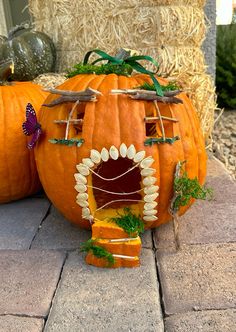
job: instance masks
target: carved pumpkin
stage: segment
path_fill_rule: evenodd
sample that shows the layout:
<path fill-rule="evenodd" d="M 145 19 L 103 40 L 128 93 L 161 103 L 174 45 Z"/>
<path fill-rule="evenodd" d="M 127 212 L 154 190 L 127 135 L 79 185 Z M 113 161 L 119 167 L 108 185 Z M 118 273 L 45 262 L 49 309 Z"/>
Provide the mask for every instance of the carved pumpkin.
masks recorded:
<path fill-rule="evenodd" d="M 94 102 L 81 103 L 77 107 L 78 118 L 83 119 L 81 127 L 70 125 L 69 137 L 85 140 L 81 147 L 55 144 L 50 144 L 49 139 L 62 139 L 65 135 L 65 127 L 62 121 L 55 124 L 55 120 L 67 119 L 72 104 L 68 103 L 56 106 L 51 109 L 42 106 L 40 121 L 45 135 L 36 148 L 36 160 L 41 181 L 47 194 L 54 204 L 70 221 L 83 227 L 90 228 L 89 216 L 100 220 L 111 216 L 125 206 L 129 206 L 143 216 L 147 228 L 155 227 L 171 219 L 168 209 L 173 193 L 173 177 L 176 165 L 181 160 L 186 160 L 186 170 L 190 178 L 197 177 L 200 183 L 204 182 L 206 171 L 206 156 L 203 138 L 196 113 L 189 99 L 183 92 L 178 97 L 183 100 L 183 104 L 158 104 L 161 115 L 177 120 L 175 121 L 163 120 L 166 136 L 171 137 L 181 137 L 172 144 L 159 144 L 145 147 L 144 143 L 149 137 L 161 136 L 161 129 L 159 123 L 151 124 L 144 122 L 145 117 L 157 116 L 155 107 L 152 102 L 131 99 L 126 95 L 111 95 L 111 89 L 135 88 L 145 82 L 150 82 L 150 77 L 146 75 L 136 75 L 131 77 L 119 76 L 114 74 L 104 75 L 95 75 L 91 74 L 74 76 L 59 87 L 63 90 L 80 91 L 88 87 L 99 90 L 103 95 L 97 97 L 98 101 Z M 115 196 L 110 192 L 136 192 L 125 197 L 121 194 Z M 55 99 L 55 95 L 50 95 L 47 100 L 47 104 Z M 130 168 L 134 168 L 124 176 L 118 177 Z M 167 84 L 166 80 L 158 79 L 160 83 Z M 108 181 L 105 179 L 116 178 L 117 180 Z M 75 177 L 78 185 L 75 190 Z M 151 212 L 145 212 L 147 206 Z M 120 201 L 109 204 L 113 200 Z M 181 214 L 187 209 L 183 208 Z"/>
<path fill-rule="evenodd" d="M 47 72 L 51 72 L 55 70 L 56 52 L 54 45 L 51 39 L 45 34 L 41 32 L 33 31 L 26 29 L 22 26 L 18 26 L 11 31 L 10 32 L 8 37 L 0 36 L 0 59 L 6 61 L 10 59 L 14 62 L 14 73 L 12 76 L 13 79 L 17 81 L 28 81 L 33 79 L 39 75 Z"/>
<path fill-rule="evenodd" d="M 28 138 L 22 134 L 22 122 L 25 121 L 25 108 L 27 103 L 31 102 L 37 112 L 48 94 L 43 92 L 40 86 L 27 82 L 20 82 L 4 83 L 0 81 L 0 116 L 1 120 L 0 133 L 0 158 L 1 162 L 0 171 L 0 203 L 3 203 L 19 199 L 37 192 L 41 187 L 38 176 L 33 151 L 29 151 L 27 148 L 27 144 Z"/>

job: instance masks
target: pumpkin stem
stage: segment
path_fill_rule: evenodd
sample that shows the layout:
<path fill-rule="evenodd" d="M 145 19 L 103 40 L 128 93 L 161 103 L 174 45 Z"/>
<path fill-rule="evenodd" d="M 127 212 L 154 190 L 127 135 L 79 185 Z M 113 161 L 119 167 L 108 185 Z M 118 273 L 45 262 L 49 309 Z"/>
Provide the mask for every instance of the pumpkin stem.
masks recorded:
<path fill-rule="evenodd" d="M 7 80 L 14 72 L 14 64 L 12 60 L 12 59 L 5 61 L 0 63 L 0 85 L 9 85 L 9 81 L 8 83 Z"/>
<path fill-rule="evenodd" d="M 22 29 L 23 31 L 28 30 L 30 29 L 30 28 L 29 24 L 24 24 L 26 23 L 18 25 L 17 25 L 10 30 L 8 36 L 8 40 L 11 40 L 18 35 L 20 35 L 22 33 Z"/>

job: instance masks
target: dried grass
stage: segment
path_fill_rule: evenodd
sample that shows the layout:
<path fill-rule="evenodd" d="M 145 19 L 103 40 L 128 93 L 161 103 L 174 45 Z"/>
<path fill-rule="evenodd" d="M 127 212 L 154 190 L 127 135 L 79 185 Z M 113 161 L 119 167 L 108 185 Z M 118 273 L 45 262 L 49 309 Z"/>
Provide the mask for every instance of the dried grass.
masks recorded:
<path fill-rule="evenodd" d="M 93 0 L 88 1 L 76 0 L 29 0 L 29 7 L 34 19 L 36 29 L 43 31 L 52 37 L 57 47 L 58 53 L 58 70 L 62 71 L 72 67 L 74 63 L 81 61 L 85 53 L 90 49 L 99 48 L 111 54 L 115 54 L 116 50 L 121 47 L 125 47 L 138 50 L 142 54 L 151 55 L 159 61 L 160 67 L 159 73 L 163 76 L 182 77 L 186 78 L 185 86 L 189 89 L 189 93 L 197 109 L 206 138 L 210 134 L 213 126 L 213 115 L 215 107 L 215 97 L 213 84 L 210 79 L 205 73 L 205 66 L 204 57 L 200 47 L 205 36 L 206 28 L 203 8 L 206 0 Z"/>
<path fill-rule="evenodd" d="M 54 88 L 62 84 L 66 79 L 65 74 L 53 73 L 47 73 L 37 76 L 33 81 L 33 83 L 41 85 L 44 89 Z"/>

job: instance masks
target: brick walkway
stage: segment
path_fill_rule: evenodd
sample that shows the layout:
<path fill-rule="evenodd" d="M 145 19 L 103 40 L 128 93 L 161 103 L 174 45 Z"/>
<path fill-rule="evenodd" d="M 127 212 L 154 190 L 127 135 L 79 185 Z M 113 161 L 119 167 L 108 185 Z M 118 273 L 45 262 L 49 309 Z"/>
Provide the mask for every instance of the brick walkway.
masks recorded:
<path fill-rule="evenodd" d="M 80 244 L 90 238 L 90 232 L 76 228 L 67 222 L 44 197 L 36 197 L 0 206 L 0 332 L 85 332 L 94 330 L 108 332 L 124 331 L 141 332 L 236 332 L 236 185 L 230 178 L 218 161 L 209 160 L 208 185 L 214 188 L 215 196 L 214 201 L 196 203 L 181 220 L 180 227 L 181 250 L 176 253 L 174 246 L 172 224 L 165 225 L 152 232 L 146 232 L 143 237 L 142 266 L 137 269 L 120 269 L 114 270 L 100 269 L 85 265 L 82 255 L 78 251 Z"/>

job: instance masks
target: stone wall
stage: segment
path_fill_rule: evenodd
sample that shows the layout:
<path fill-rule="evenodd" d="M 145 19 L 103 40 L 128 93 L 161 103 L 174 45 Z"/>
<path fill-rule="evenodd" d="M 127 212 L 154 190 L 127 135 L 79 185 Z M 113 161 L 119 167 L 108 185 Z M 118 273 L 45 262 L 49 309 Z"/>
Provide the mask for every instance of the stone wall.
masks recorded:
<path fill-rule="evenodd" d="M 213 79 L 215 79 L 216 59 L 216 0 L 207 0 L 205 7 L 205 12 L 207 19 L 207 25 L 210 25 L 209 28 L 206 38 L 202 46 L 205 55 L 206 63 L 208 67 L 207 72 L 211 75 Z"/>

